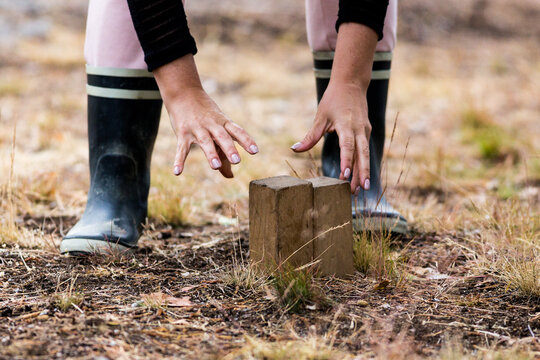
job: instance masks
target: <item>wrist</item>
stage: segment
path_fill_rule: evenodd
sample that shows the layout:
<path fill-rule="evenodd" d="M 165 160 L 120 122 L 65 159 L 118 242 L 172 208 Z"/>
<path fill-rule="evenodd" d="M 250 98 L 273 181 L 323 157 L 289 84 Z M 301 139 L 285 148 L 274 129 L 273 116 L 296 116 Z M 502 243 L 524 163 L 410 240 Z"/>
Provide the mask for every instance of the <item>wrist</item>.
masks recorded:
<path fill-rule="evenodd" d="M 369 81 L 365 82 L 366 81 L 356 81 L 350 77 L 346 78 L 335 77 L 330 80 L 327 91 L 341 93 L 345 92 L 350 93 L 354 93 L 360 96 L 367 96 L 367 90 L 369 85 Z"/>
<path fill-rule="evenodd" d="M 188 54 L 156 69 L 153 72 L 163 99 L 165 103 L 177 102 L 181 102 L 191 97 L 195 97 L 204 92 L 192 54 Z"/>
<path fill-rule="evenodd" d="M 169 91 L 165 91 L 162 95 L 163 100 L 166 107 L 177 107 L 182 108 L 186 106 L 190 106 L 197 103 L 201 102 L 209 96 L 201 86 L 189 86 L 182 86 L 178 89 L 172 89 Z"/>

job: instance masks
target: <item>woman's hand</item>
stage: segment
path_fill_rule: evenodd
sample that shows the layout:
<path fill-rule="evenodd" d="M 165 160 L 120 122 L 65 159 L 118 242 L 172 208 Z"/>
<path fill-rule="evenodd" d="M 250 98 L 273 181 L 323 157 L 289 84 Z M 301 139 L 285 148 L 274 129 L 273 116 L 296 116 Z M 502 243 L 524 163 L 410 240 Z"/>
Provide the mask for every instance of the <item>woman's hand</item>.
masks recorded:
<path fill-rule="evenodd" d="M 192 145 L 197 144 L 201 147 L 212 169 L 218 170 L 227 178 L 233 178 L 231 164 L 238 164 L 241 160 L 234 143 L 236 140 L 249 154 L 256 154 L 258 150 L 257 145 L 244 129 L 227 118 L 212 99 L 208 96 L 204 90 L 192 90 L 187 93 L 179 100 L 170 105 L 169 116 L 178 141 L 174 166 L 174 175 L 180 175 L 184 168 L 184 163 Z"/>
<path fill-rule="evenodd" d="M 368 117 L 366 94 L 365 89 L 355 84 L 331 83 L 326 90 L 318 108 L 314 123 L 302 141 L 293 145 L 292 150 L 299 152 L 307 151 L 314 146 L 326 132 L 336 132 L 339 138 L 341 167 L 340 179 L 347 180 L 351 177 L 351 191 L 357 194 L 361 187 L 367 190 L 370 186 L 369 179 L 370 171 L 369 142 L 371 127 Z"/>
<path fill-rule="evenodd" d="M 336 131 L 339 138 L 341 165 L 340 179 L 348 180 L 351 174 L 351 191 L 358 195 L 361 187 L 368 191 L 370 184 L 369 142 L 371 131 L 371 126 L 369 121 L 366 96 L 371 77 L 373 58 L 377 41 L 377 35 L 375 31 L 364 25 L 356 23 L 342 23 L 339 28 L 334 60 L 329 84 L 320 102 L 313 126 L 302 141 L 293 145 L 292 149 L 298 152 L 310 150 L 320 139 L 324 133 Z"/>
<path fill-rule="evenodd" d="M 177 137 L 177 146 L 174 164 L 174 175 L 180 175 L 183 171 L 186 158 L 193 144 L 198 144 L 203 150 L 211 168 L 219 171 L 227 178 L 233 177 L 231 164 L 238 164 L 241 160 L 234 143 L 236 140 L 249 154 L 255 154 L 259 151 L 256 143 L 240 126 L 230 121 L 202 88 L 192 55 L 187 55 L 155 70 L 154 73 L 174 130 Z"/>

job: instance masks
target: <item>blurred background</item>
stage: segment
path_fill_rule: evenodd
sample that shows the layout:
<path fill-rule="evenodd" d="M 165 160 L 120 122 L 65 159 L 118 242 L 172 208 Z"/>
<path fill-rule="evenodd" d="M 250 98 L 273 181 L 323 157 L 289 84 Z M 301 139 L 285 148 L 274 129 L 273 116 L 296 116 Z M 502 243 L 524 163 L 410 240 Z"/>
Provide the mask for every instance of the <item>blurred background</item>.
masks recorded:
<path fill-rule="evenodd" d="M 398 44 L 394 55 L 387 120 L 388 140 L 397 121 L 392 141 L 388 141 L 383 175 L 391 199 L 416 227 L 428 230 L 432 225 L 431 219 L 440 217 L 468 198 L 480 204 L 491 198 L 531 200 L 538 204 L 540 179 L 540 3 L 536 0 L 453 0 L 449 1 L 405 0 L 400 3 Z M 258 141 L 261 153 L 253 158 L 241 151 L 242 163 L 235 167 L 236 179 L 226 181 L 209 168 L 200 150 L 195 149 L 190 156 L 184 173 L 179 179 L 172 175 L 175 139 L 164 111 L 153 160 L 150 214 L 152 221 L 175 225 L 214 222 L 235 213 L 245 222 L 248 183 L 251 179 L 296 172 L 305 178 L 319 173 L 320 145 L 308 155 L 294 155 L 288 147 L 301 138 L 312 122 L 317 107 L 311 57 L 306 38 L 303 1 L 207 0 L 188 0 L 187 10 L 190 26 L 200 48 L 196 59 L 206 89 L 228 115 L 248 130 Z M 82 214 L 89 182 L 87 158 L 85 75 L 83 48 L 87 0 L 0 0 L 0 182 L 4 189 L 9 185 L 18 223 L 37 224 L 42 218 L 60 217 L 69 223 Z M 4 190 L 2 198 L 3 212 L 7 204 Z"/>

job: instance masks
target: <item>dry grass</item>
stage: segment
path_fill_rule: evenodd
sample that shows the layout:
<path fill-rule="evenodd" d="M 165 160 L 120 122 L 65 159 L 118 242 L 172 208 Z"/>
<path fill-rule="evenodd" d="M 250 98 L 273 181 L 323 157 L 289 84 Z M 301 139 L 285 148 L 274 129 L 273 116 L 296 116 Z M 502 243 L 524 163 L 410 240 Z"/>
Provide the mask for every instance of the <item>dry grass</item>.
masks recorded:
<path fill-rule="evenodd" d="M 258 270 L 257 267 L 250 264 L 235 262 L 233 266 L 225 270 L 221 277 L 221 279 L 225 284 L 233 287 L 255 292 L 260 292 L 265 287 L 269 285 L 269 278 Z"/>
<path fill-rule="evenodd" d="M 190 221 L 195 222 L 191 217 L 193 212 L 191 202 L 193 201 L 189 194 L 189 190 L 178 185 L 177 179 L 170 174 L 171 173 L 159 172 L 155 172 L 152 178 L 152 186 L 148 201 L 148 217 L 162 224 L 168 224 L 172 226 L 180 226 Z"/>
<path fill-rule="evenodd" d="M 392 279 L 396 273 L 396 264 L 395 259 L 397 255 L 397 251 L 392 251 L 391 246 L 391 235 L 387 232 L 379 232 L 375 233 L 367 232 L 354 233 L 354 243 L 353 247 L 355 264 L 357 270 L 364 274 L 375 277 L 379 279 Z"/>
<path fill-rule="evenodd" d="M 304 178 L 317 171 L 320 147 L 308 155 L 294 155 L 287 147 L 301 138 L 312 123 L 316 108 L 311 56 L 307 46 L 286 39 L 274 41 L 270 30 L 265 44 L 218 42 L 219 34 L 199 42 L 197 61 L 206 87 L 224 111 L 257 139 L 261 153 L 251 158 L 241 150 L 242 163 L 234 168 L 236 177 L 226 181 L 209 168 L 200 149 L 193 149 L 181 178 L 173 177 L 171 167 L 177 142 L 164 113 L 154 154 L 149 205 L 150 226 L 140 254 L 74 261 L 58 256 L 56 248 L 62 234 L 56 229 L 42 229 L 40 224 L 70 222 L 82 214 L 88 182 L 82 31 L 57 25 L 44 40 L 23 40 L 11 51 L 3 52 L 0 91 L 0 239 L 1 355 L 45 358 L 51 348 L 65 356 L 82 357 L 88 350 L 78 348 L 81 338 L 110 358 L 180 357 L 213 342 L 221 344 L 230 359 L 283 359 L 287 358 L 322 359 L 347 358 L 406 359 L 424 357 L 447 359 L 526 359 L 538 357 L 538 309 L 534 307 L 540 297 L 539 216 L 540 145 L 538 135 L 540 66 L 536 39 L 512 37 L 495 39 L 474 34 L 445 36 L 434 43 L 401 41 L 395 52 L 387 119 L 400 115 L 391 149 L 388 145 L 384 174 L 388 199 L 402 211 L 418 234 L 412 245 L 395 243 L 386 235 L 356 234 L 355 243 L 356 264 L 361 273 L 349 282 L 316 278 L 306 269 L 281 268 L 270 277 L 259 274 L 238 251 L 238 246 L 218 240 L 230 235 L 231 226 L 244 227 L 247 219 L 247 185 L 251 179 L 291 173 L 291 168 Z M 164 289 L 196 299 L 198 309 L 171 309 L 165 296 L 141 293 Z M 64 292 L 54 288 L 58 278 L 70 282 L 75 271 L 85 283 L 76 288 L 72 282 Z M 447 332 L 465 335 L 459 346 L 443 346 Z M 389 282 L 396 286 L 410 273 L 414 273 L 407 287 L 381 286 Z M 220 219 L 239 219 L 239 225 L 218 226 Z M 43 306 L 49 306 L 49 320 L 29 314 L 40 314 Z M 296 336 L 282 338 L 289 326 L 299 330 Z M 38 330 L 47 335 L 45 340 L 36 337 Z M 122 319 L 102 322 L 111 315 Z M 133 300 L 144 305 L 132 309 Z M 207 241 L 212 247 L 195 247 Z M 121 338 L 140 339 L 136 344 Z"/>
<path fill-rule="evenodd" d="M 75 290 L 75 285 L 78 277 L 75 277 L 70 280 L 68 285 L 66 291 L 62 292 L 57 292 L 53 297 L 53 304 L 61 311 L 66 312 L 72 308 L 74 308 L 81 312 L 82 312 L 80 307 L 84 300 L 84 293 Z"/>
<path fill-rule="evenodd" d="M 332 346 L 327 344 L 319 338 L 313 336 L 311 339 L 270 342 L 264 341 L 251 337 L 247 337 L 245 346 L 238 350 L 232 352 L 224 357 L 224 360 L 284 360 L 293 358 L 300 360 L 323 360 L 352 359 L 354 356 L 333 349 Z"/>
<path fill-rule="evenodd" d="M 525 344 L 516 344 L 507 349 L 494 347 L 486 348 L 482 348 L 475 351 L 465 351 L 458 341 L 452 341 L 443 348 L 439 357 L 440 360 L 528 360 L 537 359 L 540 354 Z"/>
<path fill-rule="evenodd" d="M 525 296 L 540 298 L 540 259 L 538 255 L 540 248 L 540 218 L 538 212 L 526 204 L 515 201 L 495 201 L 489 210 L 478 210 L 480 215 L 476 223 L 476 231 L 468 238 L 474 250 L 474 255 L 477 259 L 481 269 L 486 269 L 502 280 L 510 288 L 517 289 Z"/>

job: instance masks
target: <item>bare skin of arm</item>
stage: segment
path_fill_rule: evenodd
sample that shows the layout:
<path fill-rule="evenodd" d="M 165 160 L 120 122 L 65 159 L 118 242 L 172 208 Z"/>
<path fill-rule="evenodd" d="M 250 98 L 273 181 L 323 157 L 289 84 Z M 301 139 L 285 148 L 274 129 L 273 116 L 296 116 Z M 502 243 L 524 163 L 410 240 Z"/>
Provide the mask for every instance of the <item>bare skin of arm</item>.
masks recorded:
<path fill-rule="evenodd" d="M 203 89 L 193 57 L 191 53 L 153 71 L 155 76 L 174 131 L 177 137 L 177 146 L 174 164 L 174 175 L 180 175 L 183 171 L 186 158 L 193 144 L 198 144 L 203 150 L 211 168 L 220 171 L 224 177 L 230 178 L 234 176 L 230 165 L 239 163 L 241 159 L 235 146 L 234 142 L 238 143 L 250 154 L 256 154 L 259 150 L 254 140 L 238 125 L 229 120 L 216 104 Z"/>
<path fill-rule="evenodd" d="M 371 126 L 369 121 L 366 96 L 371 77 L 373 58 L 378 38 L 376 32 L 367 26 L 356 23 L 342 23 L 339 30 L 330 82 L 321 100 L 313 125 L 302 141 L 293 145 L 292 149 L 297 152 L 304 152 L 314 147 L 325 133 L 336 131 L 339 138 L 341 165 L 340 179 L 347 180 L 351 174 L 351 191 L 357 194 L 362 186 L 366 191 L 370 186 L 369 140 L 371 132 Z"/>

